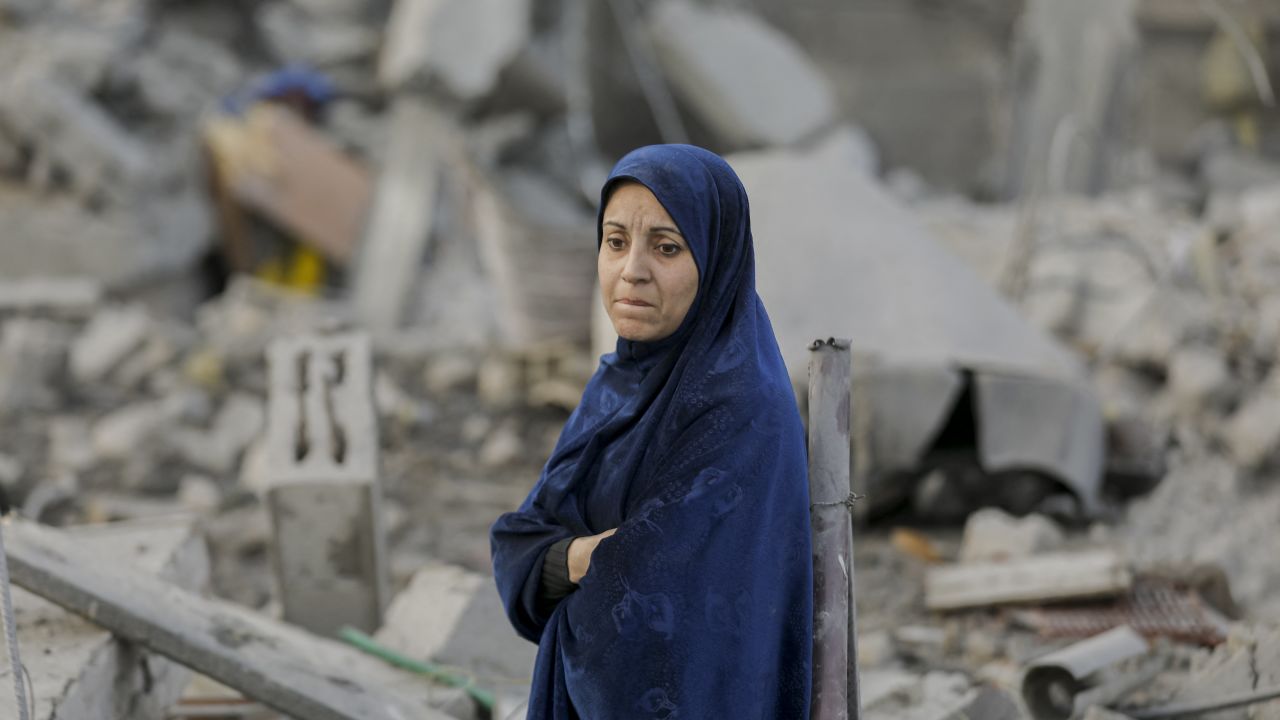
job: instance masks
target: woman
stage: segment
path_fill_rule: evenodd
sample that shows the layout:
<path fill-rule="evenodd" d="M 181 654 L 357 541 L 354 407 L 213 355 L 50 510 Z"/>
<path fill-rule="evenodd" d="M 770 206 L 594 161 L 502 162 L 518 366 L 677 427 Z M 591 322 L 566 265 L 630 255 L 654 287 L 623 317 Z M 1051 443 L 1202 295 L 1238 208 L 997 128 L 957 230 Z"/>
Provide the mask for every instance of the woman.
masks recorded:
<path fill-rule="evenodd" d="M 726 162 L 707 150 L 685 145 L 663 145 L 636 150 L 619 161 L 602 190 L 598 228 L 601 293 L 619 338 L 616 351 L 603 357 L 534 488 L 519 510 L 499 517 L 490 532 L 495 578 L 508 615 L 519 635 L 539 644 L 528 711 L 530 720 L 580 718 L 797 719 L 808 718 L 812 622 L 809 508 L 803 431 L 790 383 L 768 318 L 754 287 L 754 257 L 745 189 Z"/>

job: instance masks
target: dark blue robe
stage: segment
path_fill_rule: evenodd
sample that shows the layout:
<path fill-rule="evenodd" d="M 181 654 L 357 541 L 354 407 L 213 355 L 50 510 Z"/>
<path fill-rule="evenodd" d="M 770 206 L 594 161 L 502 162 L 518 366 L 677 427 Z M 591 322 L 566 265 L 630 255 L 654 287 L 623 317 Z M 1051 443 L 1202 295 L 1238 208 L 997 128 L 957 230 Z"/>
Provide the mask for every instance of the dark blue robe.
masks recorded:
<path fill-rule="evenodd" d="M 686 144 L 640 148 L 619 161 L 602 191 L 597 232 L 609 194 L 621 181 L 637 181 L 650 189 L 672 217 L 692 250 L 699 272 L 698 295 L 678 330 L 666 339 L 645 343 L 619 339 L 616 352 L 604 356 L 534 488 L 518 510 L 501 516 L 490 530 L 493 566 L 500 595 L 516 632 L 539 645 L 529 704 L 528 719 L 808 720 L 812 632 L 812 573 L 806 457 L 803 430 L 790 382 L 767 315 L 755 289 L 754 257 L 746 192 L 728 164 L 713 153 Z M 562 538 L 597 534 L 616 526 L 617 533 L 599 543 L 579 587 L 546 614 L 538 599 L 538 584 L 547 548 Z"/>

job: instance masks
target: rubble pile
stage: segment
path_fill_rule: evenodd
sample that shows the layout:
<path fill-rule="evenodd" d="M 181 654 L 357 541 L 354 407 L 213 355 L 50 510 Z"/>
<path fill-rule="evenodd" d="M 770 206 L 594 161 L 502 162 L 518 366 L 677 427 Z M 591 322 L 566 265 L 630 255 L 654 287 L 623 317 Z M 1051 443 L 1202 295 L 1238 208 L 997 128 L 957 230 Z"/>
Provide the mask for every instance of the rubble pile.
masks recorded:
<path fill-rule="evenodd" d="M 214 553 L 214 589 L 257 608 L 272 596 L 265 570 L 266 517 L 260 495 L 267 483 L 262 444 L 265 432 L 265 350 L 273 338 L 288 334 L 331 331 L 349 324 L 343 307 L 242 278 L 220 297 L 200 307 L 197 325 L 157 317 L 138 305 L 89 304 L 53 311 L 50 305 L 17 313 L 1 309 L 0 420 L 7 432 L 0 450 L 0 490 L 27 517 L 59 525 L 140 518 L 186 512 L 206 516 Z M 491 517 L 516 505 L 545 456 L 588 373 L 577 353 L 555 345 L 532 352 L 400 352 L 380 355 L 372 392 L 379 415 L 393 554 L 401 582 L 429 555 L 482 572 L 488 569 L 487 527 Z"/>

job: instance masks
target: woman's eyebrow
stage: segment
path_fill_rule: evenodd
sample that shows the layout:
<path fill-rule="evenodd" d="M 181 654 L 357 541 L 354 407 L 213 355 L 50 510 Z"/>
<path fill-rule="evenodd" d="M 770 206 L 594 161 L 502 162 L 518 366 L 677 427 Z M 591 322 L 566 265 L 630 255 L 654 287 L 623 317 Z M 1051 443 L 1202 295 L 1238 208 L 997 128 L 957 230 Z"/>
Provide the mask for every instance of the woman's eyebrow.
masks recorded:
<path fill-rule="evenodd" d="M 666 226 L 655 226 L 650 229 L 650 234 L 657 234 L 662 233 L 671 234 L 683 238 L 683 236 L 677 228 Z"/>
<path fill-rule="evenodd" d="M 626 231 L 626 226 L 619 222 L 611 220 L 607 220 L 602 224 L 613 226 L 617 228 Z"/>

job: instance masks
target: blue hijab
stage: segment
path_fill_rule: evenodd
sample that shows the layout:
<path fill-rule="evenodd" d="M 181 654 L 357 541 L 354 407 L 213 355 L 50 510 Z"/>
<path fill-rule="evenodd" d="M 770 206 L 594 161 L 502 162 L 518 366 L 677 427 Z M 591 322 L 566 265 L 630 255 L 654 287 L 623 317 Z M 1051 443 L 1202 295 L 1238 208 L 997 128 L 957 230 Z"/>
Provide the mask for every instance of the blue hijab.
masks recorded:
<path fill-rule="evenodd" d="M 601 192 L 598 244 L 605 205 L 617 185 L 631 180 L 647 187 L 671 215 L 691 249 L 700 274 L 694 303 L 675 334 L 653 343 L 619 339 L 615 353 L 604 355 L 535 486 L 517 511 L 501 515 L 490 530 L 495 580 L 510 620 L 520 635 L 539 644 L 529 704 L 528 719 L 807 719 L 809 714 L 812 616 L 812 571 L 806 455 L 802 424 L 771 324 L 755 289 L 755 265 L 746 193 L 738 178 L 723 158 L 688 144 L 636 149 L 617 164 Z M 549 547 L 563 538 L 593 535 L 615 527 L 619 530 L 596 547 L 580 586 L 548 612 L 537 602 L 542 563 Z"/>

